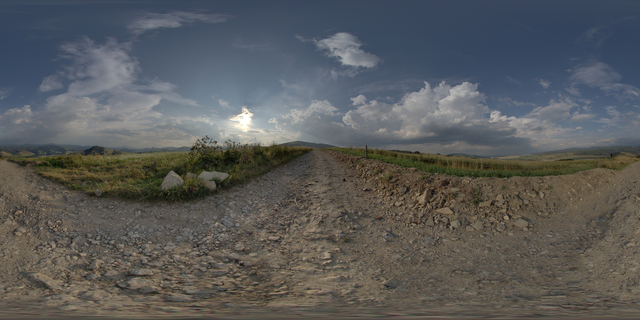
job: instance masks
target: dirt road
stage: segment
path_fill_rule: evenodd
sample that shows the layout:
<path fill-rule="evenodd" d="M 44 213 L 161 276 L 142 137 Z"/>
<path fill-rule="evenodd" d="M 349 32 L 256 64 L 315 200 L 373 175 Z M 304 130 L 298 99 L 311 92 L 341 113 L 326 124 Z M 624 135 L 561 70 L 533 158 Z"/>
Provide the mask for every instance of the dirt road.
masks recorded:
<path fill-rule="evenodd" d="M 315 150 L 246 185 L 191 203 L 128 201 L 79 194 L 32 174 L 30 170 L 4 160 L 0 164 L 0 316 L 30 315 L 161 316 L 208 316 L 223 314 L 232 317 L 267 313 L 279 317 L 319 314 L 350 315 L 399 313 L 409 315 L 447 314 L 521 316 L 544 315 L 638 315 L 640 244 L 640 162 L 620 172 L 600 169 L 559 177 L 492 179 L 476 179 L 434 175 L 328 151 Z"/>

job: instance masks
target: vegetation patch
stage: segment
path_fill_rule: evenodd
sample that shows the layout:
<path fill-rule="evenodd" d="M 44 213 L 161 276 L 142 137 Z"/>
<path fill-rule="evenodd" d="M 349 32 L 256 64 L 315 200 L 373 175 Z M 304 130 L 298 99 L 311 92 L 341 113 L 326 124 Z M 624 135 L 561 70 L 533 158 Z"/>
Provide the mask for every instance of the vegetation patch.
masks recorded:
<path fill-rule="evenodd" d="M 168 199 L 172 201 L 198 199 L 216 192 L 210 190 L 198 176 L 202 171 L 216 171 L 229 173 L 229 178 L 218 184 L 217 190 L 223 190 L 242 183 L 261 175 L 282 164 L 286 163 L 311 150 L 310 148 L 293 147 L 272 145 L 268 146 L 240 144 L 228 140 L 223 146 L 206 137 L 196 141 L 190 152 L 174 152 L 139 154 L 103 155 L 92 154 L 86 155 L 77 154 L 42 158 L 11 158 L 12 161 L 22 165 L 32 165 L 37 174 L 61 183 L 73 190 L 79 190 L 91 194 L 97 189 L 102 190 L 102 196 L 109 196 L 133 199 L 156 200 Z M 165 177 L 170 171 L 174 171 L 183 178 L 184 184 L 165 191 L 160 188 Z M 192 172 L 196 176 L 188 179 L 187 172 Z"/>
<path fill-rule="evenodd" d="M 507 160 L 436 155 L 432 154 L 414 154 L 375 149 L 368 149 L 368 157 L 377 160 L 410 168 L 412 167 L 425 172 L 445 174 L 456 176 L 481 177 L 495 177 L 506 178 L 516 176 L 538 176 L 561 175 L 597 168 L 604 168 L 616 170 L 621 170 L 630 164 L 636 162 L 638 158 L 626 156 L 618 156 L 600 159 L 579 160 L 571 161 L 529 161 Z M 361 148 L 333 148 L 333 150 L 352 155 L 365 157 L 365 150 Z"/>

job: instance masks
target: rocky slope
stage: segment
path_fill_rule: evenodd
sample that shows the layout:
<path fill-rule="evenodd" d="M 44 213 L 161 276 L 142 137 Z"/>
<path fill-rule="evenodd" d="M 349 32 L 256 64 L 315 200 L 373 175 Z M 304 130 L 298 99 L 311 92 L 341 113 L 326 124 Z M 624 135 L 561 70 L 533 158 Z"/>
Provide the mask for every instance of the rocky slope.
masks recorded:
<path fill-rule="evenodd" d="M 458 313 L 505 315 L 634 313 L 637 309 L 638 288 L 636 243 L 640 244 L 639 193 L 640 162 L 619 173 L 602 169 L 555 177 L 494 179 L 477 179 L 435 175 L 329 151 L 316 150 L 246 185 L 193 203 L 151 203 L 100 198 L 72 192 L 7 161 L 0 162 L 0 305 L 1 315 L 163 315 L 169 312 L 201 316 L 215 312 L 271 312 L 275 310 L 297 310 L 295 315 L 316 312 L 321 305 L 325 313 L 351 314 L 387 312 L 391 309 L 413 314 Z"/>

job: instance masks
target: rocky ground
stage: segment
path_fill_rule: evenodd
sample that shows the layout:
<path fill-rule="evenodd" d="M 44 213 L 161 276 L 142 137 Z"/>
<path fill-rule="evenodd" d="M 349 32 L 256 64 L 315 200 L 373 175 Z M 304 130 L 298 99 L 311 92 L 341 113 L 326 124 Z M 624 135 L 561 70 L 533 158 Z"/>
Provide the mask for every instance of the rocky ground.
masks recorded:
<path fill-rule="evenodd" d="M 181 203 L 130 201 L 91 196 L 69 190 L 34 174 L 30 170 L 4 160 L 0 164 L 0 316 L 167 316 L 225 316 L 296 317 L 303 315 L 436 315 L 441 314 L 511 316 L 603 315 L 636 316 L 640 313 L 640 265 L 640 162 L 620 172 L 598 169 L 559 177 L 465 178 L 431 174 L 330 151 L 316 150 L 247 184 L 199 201 Z"/>

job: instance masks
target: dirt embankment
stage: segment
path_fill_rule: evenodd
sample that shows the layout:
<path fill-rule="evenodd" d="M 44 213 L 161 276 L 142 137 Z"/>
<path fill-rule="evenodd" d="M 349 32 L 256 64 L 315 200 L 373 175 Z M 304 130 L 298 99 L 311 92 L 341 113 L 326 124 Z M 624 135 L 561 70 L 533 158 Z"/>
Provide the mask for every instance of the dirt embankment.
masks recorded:
<path fill-rule="evenodd" d="M 183 315 L 206 315 L 211 309 L 235 311 L 240 307 L 260 313 L 288 306 L 302 312 L 321 305 L 343 313 L 379 312 L 390 307 L 404 308 L 415 314 L 441 312 L 523 315 L 530 314 L 609 313 L 635 312 L 638 295 L 636 243 L 640 246 L 639 194 L 640 162 L 619 173 L 602 169 L 555 177 L 494 179 L 486 178 L 475 179 L 435 175 L 329 151 L 316 150 L 242 187 L 191 203 L 151 203 L 99 198 L 73 192 L 4 160 L 0 164 L 0 271 L 1 311 L 6 315 L 23 313 L 44 314 L 58 313 L 103 315 L 138 314 L 152 315 L 178 311 Z"/>

